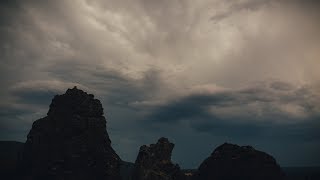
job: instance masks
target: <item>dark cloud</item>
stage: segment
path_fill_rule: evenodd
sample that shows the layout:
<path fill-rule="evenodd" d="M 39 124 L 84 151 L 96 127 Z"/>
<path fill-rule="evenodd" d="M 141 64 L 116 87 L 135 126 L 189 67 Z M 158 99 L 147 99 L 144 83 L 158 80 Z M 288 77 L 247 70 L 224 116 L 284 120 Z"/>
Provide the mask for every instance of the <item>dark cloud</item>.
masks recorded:
<path fill-rule="evenodd" d="M 41 110 L 40 108 L 36 108 L 37 112 L 35 112 L 35 109 L 25 108 L 27 107 L 11 106 L 1 106 L 0 109 L 0 118 L 1 116 L 0 123 L 0 140 L 11 140 L 24 141 L 26 140 L 26 136 L 25 136 L 30 129 L 30 126 L 32 123 L 33 118 L 40 118 L 42 113 L 38 114 Z"/>
<path fill-rule="evenodd" d="M 293 90 L 294 87 L 290 84 L 283 82 L 274 82 L 271 84 L 271 88 L 274 88 L 276 90 L 285 90 L 283 91 Z"/>
<path fill-rule="evenodd" d="M 265 0 L 247 1 L 235 1 L 229 0 L 224 2 L 228 7 L 226 11 L 219 13 L 218 13 L 210 18 L 212 21 L 217 22 L 218 22 L 232 15 L 244 10 L 252 10 L 252 11 L 256 10 L 261 7 L 270 5 L 271 3 L 275 1 L 275 0 Z M 276 0 L 277 1 L 279 0 Z"/>
<path fill-rule="evenodd" d="M 309 107 L 319 107 L 318 102 L 312 102 L 313 98 L 319 99 L 319 97 L 313 96 L 311 92 L 302 87 L 295 87 L 287 83 L 276 81 L 258 85 L 261 88 L 250 87 L 238 90 L 228 90 L 218 93 L 192 94 L 185 97 L 179 98 L 160 106 L 155 106 L 150 115 L 146 117 L 146 123 L 155 122 L 162 124 L 178 124 L 184 121 L 188 122 L 190 127 L 198 132 L 211 133 L 217 136 L 225 136 L 243 138 L 255 138 L 270 134 L 276 138 L 277 136 L 286 138 L 290 137 L 296 139 L 304 140 L 307 138 L 319 138 L 318 134 L 314 134 L 319 127 L 318 118 L 319 112 Z"/>
<path fill-rule="evenodd" d="M 27 104 L 32 104 L 47 105 L 51 103 L 51 100 L 54 95 L 58 94 L 58 92 L 54 92 L 49 90 L 40 90 L 27 91 L 29 90 L 24 91 L 20 89 L 20 92 L 18 91 L 13 92 L 13 95 L 18 98 L 18 100 Z"/>
<path fill-rule="evenodd" d="M 311 10 L 313 11 L 317 9 L 320 5 L 319 1 L 315 0 L 283 0 L 285 1 L 277 0 L 263 0 L 249 1 L 251 0 L 245 1 L 236 1 L 228 0 L 223 2 L 223 5 L 228 7 L 224 11 L 215 13 L 215 15 L 210 18 L 211 20 L 215 22 L 219 22 L 224 19 L 229 17 L 242 11 L 256 11 L 262 8 L 265 8 L 279 5 L 288 4 L 295 6 L 299 6 L 304 8 L 304 10 Z"/>
<path fill-rule="evenodd" d="M 22 109 L 11 107 L 1 107 L 0 116 L 3 117 L 11 117 L 20 116 L 25 114 L 32 113 L 32 111 L 28 110 L 30 111 L 23 109 Z"/>

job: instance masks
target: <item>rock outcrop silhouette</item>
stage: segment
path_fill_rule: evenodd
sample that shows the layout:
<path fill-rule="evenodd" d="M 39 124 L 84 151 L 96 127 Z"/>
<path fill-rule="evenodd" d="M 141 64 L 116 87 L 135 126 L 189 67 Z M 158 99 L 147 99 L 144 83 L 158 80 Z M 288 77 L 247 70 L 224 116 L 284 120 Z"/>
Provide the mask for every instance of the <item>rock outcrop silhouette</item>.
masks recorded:
<path fill-rule="evenodd" d="M 139 153 L 134 166 L 133 179 L 136 180 L 177 180 L 184 179 L 184 176 L 181 171 L 179 165 L 171 163 L 171 156 L 174 145 L 173 143 L 169 142 L 167 138 L 161 137 L 156 144 L 152 144 L 149 146 L 144 145 L 140 147 Z"/>
<path fill-rule="evenodd" d="M 99 100 L 95 99 L 93 95 L 85 92 L 74 87 L 73 89 L 68 89 L 65 94 L 57 95 L 53 99 L 46 117 L 36 120 L 33 124 L 26 141 L 24 149 L 21 174 L 29 179 L 41 180 L 45 179 L 54 180 L 63 179 L 74 180 L 87 180 L 91 179 L 95 180 L 116 180 L 120 179 L 120 172 L 119 168 L 121 160 L 111 146 L 111 142 L 106 129 L 106 120 L 103 114 L 103 108 Z"/>
<path fill-rule="evenodd" d="M 210 157 L 207 158 L 200 166 L 195 174 L 193 179 L 198 180 L 259 180 L 283 180 L 285 176 L 280 167 L 276 162 L 276 160 L 271 156 L 263 152 L 256 150 L 250 146 L 240 146 L 232 144 L 225 143 L 214 150 Z"/>

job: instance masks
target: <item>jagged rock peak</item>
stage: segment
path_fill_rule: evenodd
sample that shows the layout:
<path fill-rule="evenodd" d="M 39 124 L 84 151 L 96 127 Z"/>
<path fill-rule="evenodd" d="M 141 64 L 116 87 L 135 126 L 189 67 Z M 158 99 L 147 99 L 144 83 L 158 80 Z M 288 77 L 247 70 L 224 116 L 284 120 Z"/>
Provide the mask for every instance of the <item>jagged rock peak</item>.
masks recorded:
<path fill-rule="evenodd" d="M 102 116 L 103 114 L 103 108 L 101 103 L 98 99 L 94 99 L 94 95 L 90 94 L 87 93 L 82 90 L 79 89 L 75 86 L 74 88 L 70 89 L 67 90 L 65 94 L 60 95 L 56 95 L 53 99 L 50 105 L 50 108 L 47 114 L 48 116 L 56 114 L 62 114 L 66 115 L 75 114 L 80 114 L 90 116 Z"/>
<path fill-rule="evenodd" d="M 148 146 L 144 145 L 140 147 L 139 155 L 142 156 L 139 158 L 138 156 L 137 160 L 145 160 L 147 159 L 143 158 L 144 156 L 150 159 L 151 160 L 156 159 L 161 160 L 165 160 L 170 161 L 171 159 L 172 151 L 174 147 L 174 144 L 170 142 L 169 141 L 167 138 L 161 137 L 156 144 L 151 144 Z"/>
<path fill-rule="evenodd" d="M 144 145 L 140 147 L 139 153 L 135 163 L 134 170 L 134 174 L 133 178 L 136 180 L 176 180 L 185 179 L 178 165 L 171 162 L 171 157 L 172 151 L 175 145 L 166 138 L 161 137 L 156 144 L 151 144 L 148 146 Z"/>
<path fill-rule="evenodd" d="M 209 157 L 202 163 L 198 169 L 197 173 L 195 174 L 194 179 L 199 180 L 209 180 L 213 179 L 222 180 L 236 179 L 243 180 L 256 180 L 254 179 L 267 180 L 271 179 L 276 180 L 283 180 L 285 176 L 283 172 L 280 167 L 272 156 L 264 152 L 256 150 L 250 146 L 240 146 L 233 144 L 228 143 L 224 143 L 213 151 L 210 157 Z"/>

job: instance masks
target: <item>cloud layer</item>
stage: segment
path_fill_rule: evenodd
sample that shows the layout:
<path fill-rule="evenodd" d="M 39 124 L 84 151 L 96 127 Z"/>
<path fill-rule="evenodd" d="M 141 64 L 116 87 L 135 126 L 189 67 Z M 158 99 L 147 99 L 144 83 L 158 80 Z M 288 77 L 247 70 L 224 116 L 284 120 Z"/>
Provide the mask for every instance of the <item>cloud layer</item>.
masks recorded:
<path fill-rule="evenodd" d="M 207 0 L 199 1 L 187 0 L 183 1 L 177 0 L 91 0 L 67 1 L 59 0 L 50 2 L 37 0 L 19 1 L 14 0 L 0 2 L 0 52 L 1 56 L 0 77 L 0 99 L 0 130 L 1 140 L 9 139 L 24 141 L 33 121 L 45 115 L 52 97 L 75 85 L 93 94 L 102 101 L 108 121 L 108 130 L 113 141 L 113 145 L 124 160 L 134 161 L 140 145 L 154 142 L 159 136 L 167 136 L 177 144 L 173 158 L 185 168 L 196 167 L 218 144 L 228 141 L 243 144 L 251 144 L 276 156 L 281 165 L 319 165 L 320 159 L 316 152 L 320 150 L 319 137 L 320 93 L 320 45 L 319 2 L 311 0 L 250 0 L 230 1 Z M 288 151 L 295 148 L 296 152 Z"/>

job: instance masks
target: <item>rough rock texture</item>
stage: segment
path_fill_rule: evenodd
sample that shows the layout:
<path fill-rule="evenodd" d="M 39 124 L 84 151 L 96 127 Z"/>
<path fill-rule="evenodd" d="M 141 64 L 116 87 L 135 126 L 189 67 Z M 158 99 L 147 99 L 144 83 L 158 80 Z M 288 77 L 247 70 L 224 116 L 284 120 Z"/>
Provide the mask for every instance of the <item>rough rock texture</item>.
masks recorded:
<path fill-rule="evenodd" d="M 250 146 L 240 146 L 226 143 L 216 148 L 210 157 L 205 160 L 200 166 L 194 178 L 198 180 L 250 180 L 282 180 L 285 176 L 280 167 L 276 162 L 273 157 L 263 152 L 256 150 Z"/>
<path fill-rule="evenodd" d="M 36 120 L 33 124 L 26 141 L 24 149 L 22 169 L 22 174 L 30 179 L 49 179 L 88 180 L 94 179 L 115 180 L 120 179 L 120 172 L 119 168 L 121 160 L 112 148 L 110 140 L 106 130 L 106 121 L 103 115 L 103 109 L 99 100 L 95 99 L 93 95 L 85 92 L 74 87 L 73 89 L 68 89 L 64 95 L 56 95 L 53 99 L 46 117 Z"/>
<path fill-rule="evenodd" d="M 10 141 L 0 141 L 0 179 L 15 179 L 17 169 L 18 165 L 21 160 L 22 150 L 23 152 L 23 146 L 24 144 L 20 142 Z"/>
<path fill-rule="evenodd" d="M 171 157 L 172 151 L 174 147 L 174 144 L 169 142 L 167 138 L 160 138 L 156 144 L 152 144 L 149 146 L 144 145 L 140 147 L 139 153 L 137 158 L 135 162 L 133 177 L 134 180 L 179 180 L 184 178 L 179 166 L 171 162 Z"/>

